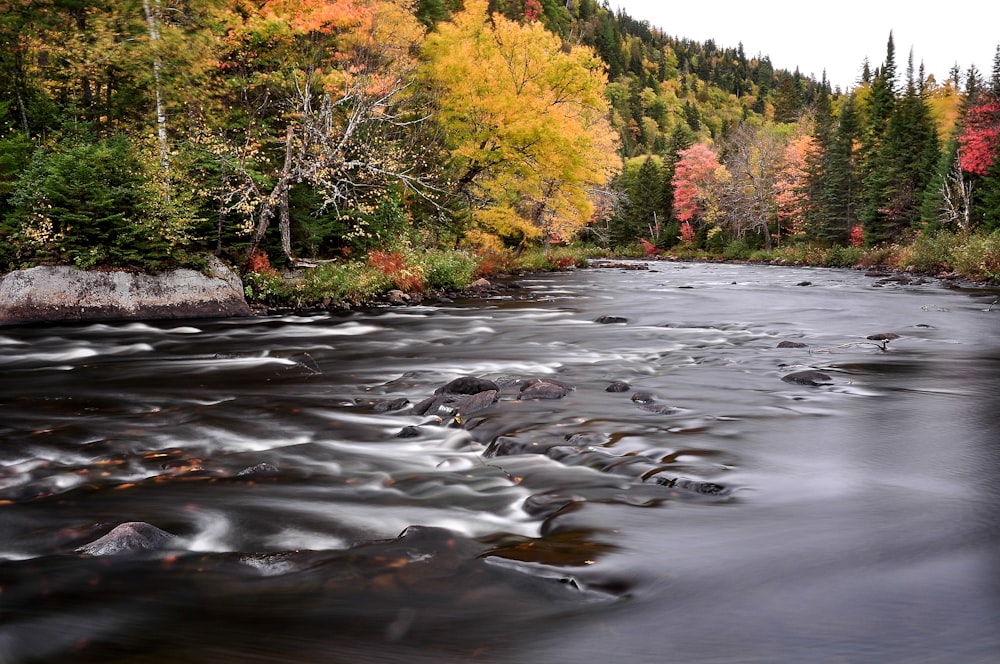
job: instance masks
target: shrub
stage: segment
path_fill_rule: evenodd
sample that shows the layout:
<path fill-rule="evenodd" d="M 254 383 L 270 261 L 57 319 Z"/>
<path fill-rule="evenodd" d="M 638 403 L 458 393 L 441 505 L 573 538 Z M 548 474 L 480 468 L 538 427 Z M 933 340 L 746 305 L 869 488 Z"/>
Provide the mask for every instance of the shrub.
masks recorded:
<path fill-rule="evenodd" d="M 518 270 L 515 259 L 511 253 L 507 251 L 499 250 L 501 251 L 489 251 L 478 254 L 478 263 L 473 276 L 480 277 L 487 277 L 505 274 L 511 274 Z"/>
<path fill-rule="evenodd" d="M 894 267 L 898 265 L 899 261 L 900 248 L 894 245 L 876 245 L 865 250 L 858 264 L 865 268 L 874 267 Z"/>
<path fill-rule="evenodd" d="M 953 252 L 958 242 L 958 237 L 948 231 L 939 231 L 935 232 L 920 232 L 909 247 L 908 254 L 903 259 L 907 266 L 911 266 L 917 271 L 927 273 L 935 273 L 949 268 L 953 261 Z"/>
<path fill-rule="evenodd" d="M 479 264 L 475 259 L 466 253 L 454 251 L 429 251 L 421 257 L 422 266 L 425 284 L 429 289 L 460 290 L 466 287 L 472 282 Z"/>
<path fill-rule="evenodd" d="M 990 235 L 971 235 L 964 244 L 955 248 L 954 253 L 954 267 L 958 272 L 971 278 L 982 279 L 1000 280 L 1000 235 L 996 233 Z"/>
<path fill-rule="evenodd" d="M 290 296 L 290 289 L 277 271 L 269 268 L 258 271 L 249 272 L 243 276 L 244 295 L 249 302 L 254 303 L 274 306 L 286 303 Z"/>
<path fill-rule="evenodd" d="M 576 247 L 549 247 L 536 247 L 523 252 L 516 260 L 516 266 L 522 270 L 535 271 L 565 270 L 571 267 L 582 267 L 587 265 L 587 255 L 584 249 Z"/>
<path fill-rule="evenodd" d="M 733 240 L 726 244 L 723 250 L 723 257 L 728 260 L 742 261 L 750 258 L 752 252 L 751 248 L 744 238 L 737 240 Z"/>
<path fill-rule="evenodd" d="M 864 253 L 863 248 L 859 245 L 853 245 L 846 247 L 837 245 L 830 248 L 826 253 L 825 259 L 823 264 L 828 267 L 852 267 L 859 264 Z"/>
<path fill-rule="evenodd" d="M 368 265 L 384 274 L 396 288 L 405 292 L 418 292 L 424 290 L 424 276 L 421 266 L 412 264 L 401 251 L 388 251 L 376 250 L 369 252 L 367 259 Z"/>

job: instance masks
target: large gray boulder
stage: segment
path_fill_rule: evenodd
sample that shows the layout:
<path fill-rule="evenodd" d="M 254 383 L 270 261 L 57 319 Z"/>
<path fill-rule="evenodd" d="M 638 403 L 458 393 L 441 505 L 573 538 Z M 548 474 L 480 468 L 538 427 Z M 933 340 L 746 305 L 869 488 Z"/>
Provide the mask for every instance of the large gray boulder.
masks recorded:
<path fill-rule="evenodd" d="M 206 318 L 249 316 L 251 312 L 245 299 L 241 279 L 214 256 L 209 263 L 209 275 L 190 269 L 179 269 L 155 275 L 117 271 L 85 271 L 67 266 L 41 266 L 9 273 L 0 280 L 0 324 L 54 321 L 65 321 Z"/>

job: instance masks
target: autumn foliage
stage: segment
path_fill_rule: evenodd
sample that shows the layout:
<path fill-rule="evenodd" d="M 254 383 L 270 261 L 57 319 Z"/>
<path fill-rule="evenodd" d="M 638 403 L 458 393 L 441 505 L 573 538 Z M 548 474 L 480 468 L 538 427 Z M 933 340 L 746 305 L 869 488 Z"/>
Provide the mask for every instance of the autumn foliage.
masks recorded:
<path fill-rule="evenodd" d="M 369 252 L 367 260 L 369 266 L 378 270 L 391 280 L 394 287 L 405 292 L 416 292 L 424 290 L 423 276 L 418 268 L 411 266 L 403 253 L 396 251 L 389 251 L 377 250 Z"/>
<path fill-rule="evenodd" d="M 1000 147 L 1000 100 L 991 96 L 980 103 L 969 108 L 964 118 L 964 129 L 959 137 L 961 166 L 964 171 L 984 176 L 997 158 Z"/>
<path fill-rule="evenodd" d="M 676 165 L 672 181 L 674 188 L 674 211 L 676 218 L 682 222 L 690 222 L 701 216 L 705 210 L 705 206 L 711 195 L 711 187 L 716 178 L 716 173 L 721 166 L 714 151 L 706 145 L 699 143 L 679 152 L 679 160 Z"/>

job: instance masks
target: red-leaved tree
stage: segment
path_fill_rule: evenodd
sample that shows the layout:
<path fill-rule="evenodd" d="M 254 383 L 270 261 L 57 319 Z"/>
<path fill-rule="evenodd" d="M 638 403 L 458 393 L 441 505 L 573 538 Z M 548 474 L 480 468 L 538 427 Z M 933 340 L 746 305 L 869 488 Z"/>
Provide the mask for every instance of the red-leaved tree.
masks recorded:
<path fill-rule="evenodd" d="M 682 222 L 691 222 L 704 214 L 706 201 L 708 200 L 720 163 L 715 153 L 707 146 L 700 143 L 678 153 L 679 157 L 672 180 L 674 188 L 674 198 L 673 209 L 675 217 Z"/>
<path fill-rule="evenodd" d="M 960 164 L 963 171 L 980 175 L 985 175 L 997 157 L 1000 140 L 1000 101 L 991 95 L 986 95 L 980 102 L 969 107 L 965 115 L 963 129 L 958 139 Z"/>

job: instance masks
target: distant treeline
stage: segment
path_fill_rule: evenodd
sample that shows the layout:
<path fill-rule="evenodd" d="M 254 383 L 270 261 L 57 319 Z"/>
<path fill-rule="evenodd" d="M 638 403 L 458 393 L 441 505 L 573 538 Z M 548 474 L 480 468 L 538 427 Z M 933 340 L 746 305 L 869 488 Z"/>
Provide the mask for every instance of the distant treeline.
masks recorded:
<path fill-rule="evenodd" d="M 774 65 L 766 55 L 680 38 L 591 0 L 13 0 L 0 4 L 0 270 L 45 263 L 160 269 L 215 252 L 251 267 L 271 261 L 368 256 L 371 252 L 450 248 L 485 255 L 582 238 L 611 247 L 765 248 L 790 243 L 878 245 L 944 229 L 962 234 L 1000 229 L 1000 50 L 988 77 L 972 66 L 939 81 L 915 62 L 899 63 L 890 34 L 884 62 L 869 66 L 849 92 Z"/>

